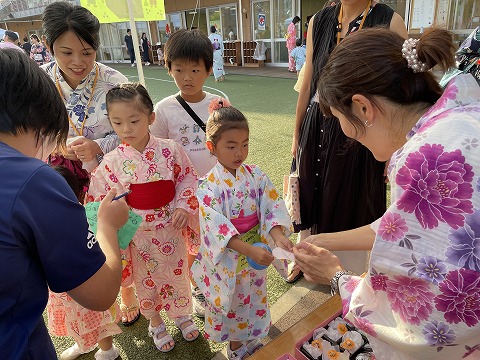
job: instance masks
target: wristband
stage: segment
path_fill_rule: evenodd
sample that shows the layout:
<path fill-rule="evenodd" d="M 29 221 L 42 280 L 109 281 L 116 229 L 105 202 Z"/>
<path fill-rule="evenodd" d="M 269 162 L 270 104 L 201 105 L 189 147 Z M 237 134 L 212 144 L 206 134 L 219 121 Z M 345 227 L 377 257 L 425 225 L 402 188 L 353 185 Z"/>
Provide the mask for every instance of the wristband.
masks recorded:
<path fill-rule="evenodd" d="M 338 283 L 340 279 L 343 275 L 357 275 L 351 271 L 343 270 L 336 272 L 330 282 L 331 284 L 331 295 L 339 294 L 339 288 Z"/>

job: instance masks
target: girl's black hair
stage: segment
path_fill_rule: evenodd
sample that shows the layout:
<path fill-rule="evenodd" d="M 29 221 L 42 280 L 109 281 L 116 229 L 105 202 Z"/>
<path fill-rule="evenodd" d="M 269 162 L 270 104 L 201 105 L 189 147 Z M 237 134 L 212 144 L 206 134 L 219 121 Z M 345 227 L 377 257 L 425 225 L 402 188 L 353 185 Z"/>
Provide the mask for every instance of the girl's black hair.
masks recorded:
<path fill-rule="evenodd" d="M 122 83 L 115 86 L 108 91 L 106 95 L 106 101 L 107 113 L 110 105 L 115 102 L 134 102 L 134 106 L 136 106 L 138 110 L 148 115 L 152 114 L 154 108 L 153 103 L 147 90 L 142 84 L 138 83 Z"/>

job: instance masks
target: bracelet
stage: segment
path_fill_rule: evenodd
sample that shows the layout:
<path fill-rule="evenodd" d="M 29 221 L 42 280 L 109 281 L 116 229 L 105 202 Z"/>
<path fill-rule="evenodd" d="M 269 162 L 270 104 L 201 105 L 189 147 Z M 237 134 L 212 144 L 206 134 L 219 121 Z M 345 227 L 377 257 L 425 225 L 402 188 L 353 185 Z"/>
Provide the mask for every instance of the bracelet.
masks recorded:
<path fill-rule="evenodd" d="M 354 272 L 345 270 L 341 270 L 341 271 L 336 272 L 330 282 L 331 284 L 331 295 L 339 294 L 339 288 L 338 283 L 340 279 L 343 275 L 356 275 Z"/>

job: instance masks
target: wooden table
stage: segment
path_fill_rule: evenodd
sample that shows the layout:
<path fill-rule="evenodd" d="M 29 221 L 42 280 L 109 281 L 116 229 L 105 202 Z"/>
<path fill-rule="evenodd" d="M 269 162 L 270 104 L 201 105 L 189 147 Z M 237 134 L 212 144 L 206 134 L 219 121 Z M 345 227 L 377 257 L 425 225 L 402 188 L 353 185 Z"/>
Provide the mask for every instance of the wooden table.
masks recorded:
<path fill-rule="evenodd" d="M 337 295 L 335 295 L 310 313 L 280 335 L 271 341 L 260 350 L 248 358 L 250 360 L 274 360 L 286 353 L 288 353 L 295 356 L 295 352 L 294 347 L 296 343 L 314 329 L 318 325 L 322 322 L 338 313 L 342 309 L 341 298 Z"/>

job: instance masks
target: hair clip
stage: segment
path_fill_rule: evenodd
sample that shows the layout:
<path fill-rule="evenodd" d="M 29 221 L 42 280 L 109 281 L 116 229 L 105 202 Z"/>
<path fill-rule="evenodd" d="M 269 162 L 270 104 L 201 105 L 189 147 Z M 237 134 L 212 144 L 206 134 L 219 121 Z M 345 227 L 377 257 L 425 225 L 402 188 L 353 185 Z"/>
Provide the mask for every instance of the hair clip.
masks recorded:
<path fill-rule="evenodd" d="M 402 55 L 407 61 L 407 67 L 411 68 L 414 73 L 427 71 L 429 68 L 427 64 L 420 61 L 417 53 L 416 46 L 419 40 L 417 39 L 410 38 L 405 40 L 402 47 Z"/>
<path fill-rule="evenodd" d="M 230 107 L 232 106 L 228 99 L 222 98 L 214 98 L 210 103 L 208 109 L 209 114 L 210 114 L 219 109 L 223 107 Z"/>

